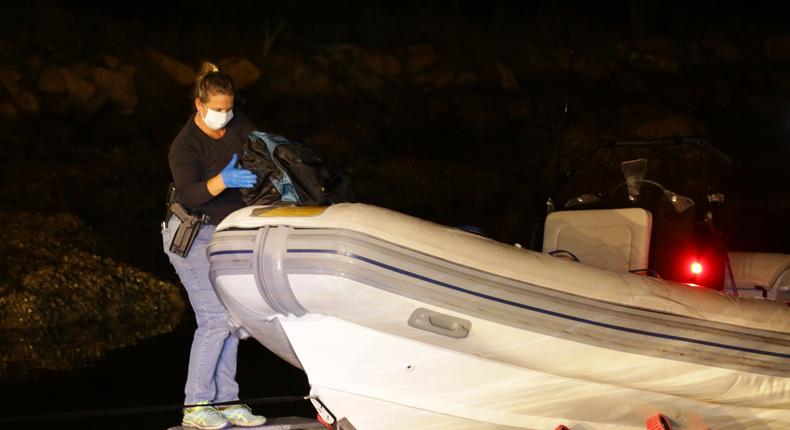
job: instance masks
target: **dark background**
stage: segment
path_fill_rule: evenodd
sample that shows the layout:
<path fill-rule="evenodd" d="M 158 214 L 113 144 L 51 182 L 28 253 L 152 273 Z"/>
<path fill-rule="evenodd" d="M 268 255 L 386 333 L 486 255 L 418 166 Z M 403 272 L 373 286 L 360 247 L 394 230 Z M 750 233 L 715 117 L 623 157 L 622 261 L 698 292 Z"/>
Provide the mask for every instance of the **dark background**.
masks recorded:
<path fill-rule="evenodd" d="M 729 249 L 790 253 L 789 200 L 790 122 L 790 5 L 772 1 L 449 1 L 435 2 L 301 1 L 181 2 L 41 2 L 3 6 L 0 24 L 0 212 L 8 226 L 0 250 L 7 275 L 0 291 L 7 315 L 17 315 L 17 298 L 27 287 L 93 309 L 102 307 L 80 288 L 100 283 L 93 274 L 109 266 L 120 289 L 133 277 L 141 292 L 149 288 L 182 296 L 141 294 L 138 302 L 163 311 L 178 309 L 176 321 L 143 330 L 132 324 L 103 324 L 126 319 L 123 306 L 138 299 L 119 298 L 118 314 L 70 316 L 70 325 L 46 316 L 34 326 L 4 318 L 3 345 L 8 351 L 0 389 L 6 416 L 113 407 L 180 404 L 193 322 L 173 271 L 162 251 L 158 229 L 169 172 L 166 159 L 169 144 L 192 110 L 189 81 L 178 81 L 178 70 L 194 72 L 205 59 L 227 65 L 252 64 L 260 75 L 241 69 L 233 78 L 244 82 L 235 102 L 260 128 L 312 144 L 329 164 L 342 168 L 352 177 L 358 201 L 383 206 L 447 225 L 474 224 L 497 240 L 527 244 L 558 171 L 589 146 L 605 140 L 705 136 L 738 162 L 730 166 L 705 168 L 691 151 L 676 149 L 661 154 L 686 163 L 652 163 L 648 174 L 679 187 L 704 173 L 727 198 L 717 222 Z M 251 340 L 241 344 L 239 372 L 243 398 L 307 393 L 305 377 Z M 76 427 L 164 427 L 179 421 L 178 412 L 72 422 Z M 575 192 L 599 191 L 626 155 L 606 154 L 592 160 Z M 104 331 L 89 341 L 104 348 L 82 355 L 69 349 L 75 319 L 82 335 L 97 323 Z M 97 266 L 67 265 L 55 256 L 79 251 L 99 258 Z M 267 413 L 311 414 L 310 408 L 304 404 L 264 409 Z M 44 226 L 69 233 L 57 243 L 34 235 Z M 17 338 L 39 354 L 19 354 Z M 67 273 L 54 284 L 41 272 Z M 134 321 L 145 321 L 150 311 L 139 311 Z M 38 250 L 56 250 L 42 258 Z"/>

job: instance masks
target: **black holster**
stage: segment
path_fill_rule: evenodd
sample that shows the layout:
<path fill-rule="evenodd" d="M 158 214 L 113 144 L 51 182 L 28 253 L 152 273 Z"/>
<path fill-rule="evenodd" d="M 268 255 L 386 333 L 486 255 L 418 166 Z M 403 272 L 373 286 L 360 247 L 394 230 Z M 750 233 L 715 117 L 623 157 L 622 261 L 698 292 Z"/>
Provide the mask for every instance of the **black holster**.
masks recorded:
<path fill-rule="evenodd" d="M 165 219 L 165 228 L 171 216 L 175 215 L 181 222 L 174 235 L 169 248 L 170 252 L 185 258 L 187 256 L 202 225 L 208 224 L 209 220 L 207 214 L 199 213 L 191 214 L 176 200 L 175 187 L 172 183 L 168 190 Z"/>

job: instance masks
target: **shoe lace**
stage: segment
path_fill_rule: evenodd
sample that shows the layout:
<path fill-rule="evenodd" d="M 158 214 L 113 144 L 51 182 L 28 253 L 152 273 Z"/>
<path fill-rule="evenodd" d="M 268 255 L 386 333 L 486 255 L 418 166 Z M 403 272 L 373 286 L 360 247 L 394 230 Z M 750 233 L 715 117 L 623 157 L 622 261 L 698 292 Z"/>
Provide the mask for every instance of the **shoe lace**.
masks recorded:
<path fill-rule="evenodd" d="M 212 406 L 196 406 L 191 408 L 187 408 L 185 411 L 192 418 L 205 421 L 207 419 L 220 415 L 218 410 Z"/>
<path fill-rule="evenodd" d="M 235 418 L 245 418 L 251 413 L 251 409 L 245 404 L 238 404 L 236 405 L 232 405 L 220 408 L 221 413 L 226 416 L 231 416 Z"/>

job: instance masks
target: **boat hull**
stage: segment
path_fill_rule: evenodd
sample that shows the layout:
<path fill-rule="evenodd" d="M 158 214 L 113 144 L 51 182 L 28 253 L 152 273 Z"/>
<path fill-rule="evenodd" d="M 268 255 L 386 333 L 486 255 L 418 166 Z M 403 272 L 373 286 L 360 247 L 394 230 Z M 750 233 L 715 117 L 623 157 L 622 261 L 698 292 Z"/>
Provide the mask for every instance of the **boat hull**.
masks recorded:
<path fill-rule="evenodd" d="M 219 229 L 209 249 L 212 279 L 234 322 L 283 358 L 306 370 L 312 389 L 338 418 L 345 417 L 358 429 L 410 428 L 552 428 L 560 423 L 598 429 L 643 428 L 645 419 L 659 412 L 669 416 L 679 428 L 785 428 L 790 419 L 790 343 L 785 333 L 589 298 L 540 284 L 541 276 L 515 278 L 441 257 L 351 227 L 319 221 L 300 225 L 292 219 L 267 219 L 265 225 Z M 587 278 L 577 276 L 578 282 L 607 282 L 594 288 L 644 287 L 646 295 L 657 280 L 631 275 L 605 276 L 590 267 Z M 579 264 L 539 259 L 525 253 L 523 263 L 536 275 L 552 270 L 578 271 Z"/>

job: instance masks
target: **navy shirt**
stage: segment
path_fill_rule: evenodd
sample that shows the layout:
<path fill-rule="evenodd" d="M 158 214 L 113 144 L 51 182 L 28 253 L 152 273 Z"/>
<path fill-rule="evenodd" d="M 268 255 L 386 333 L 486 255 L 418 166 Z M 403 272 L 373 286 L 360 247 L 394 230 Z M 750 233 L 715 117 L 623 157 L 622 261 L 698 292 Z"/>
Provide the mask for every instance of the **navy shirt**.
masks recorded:
<path fill-rule="evenodd" d="M 202 211 L 210 217 L 210 223 L 216 225 L 230 213 L 245 206 L 238 189 L 228 188 L 215 197 L 208 192 L 207 181 L 221 172 L 235 152 L 241 160 L 248 134 L 256 129 L 246 116 L 234 110 L 234 116 L 226 126 L 224 136 L 217 140 L 205 134 L 195 123 L 193 114 L 171 144 L 168 159 L 170 168 L 177 191 L 177 200 L 190 211 Z"/>

